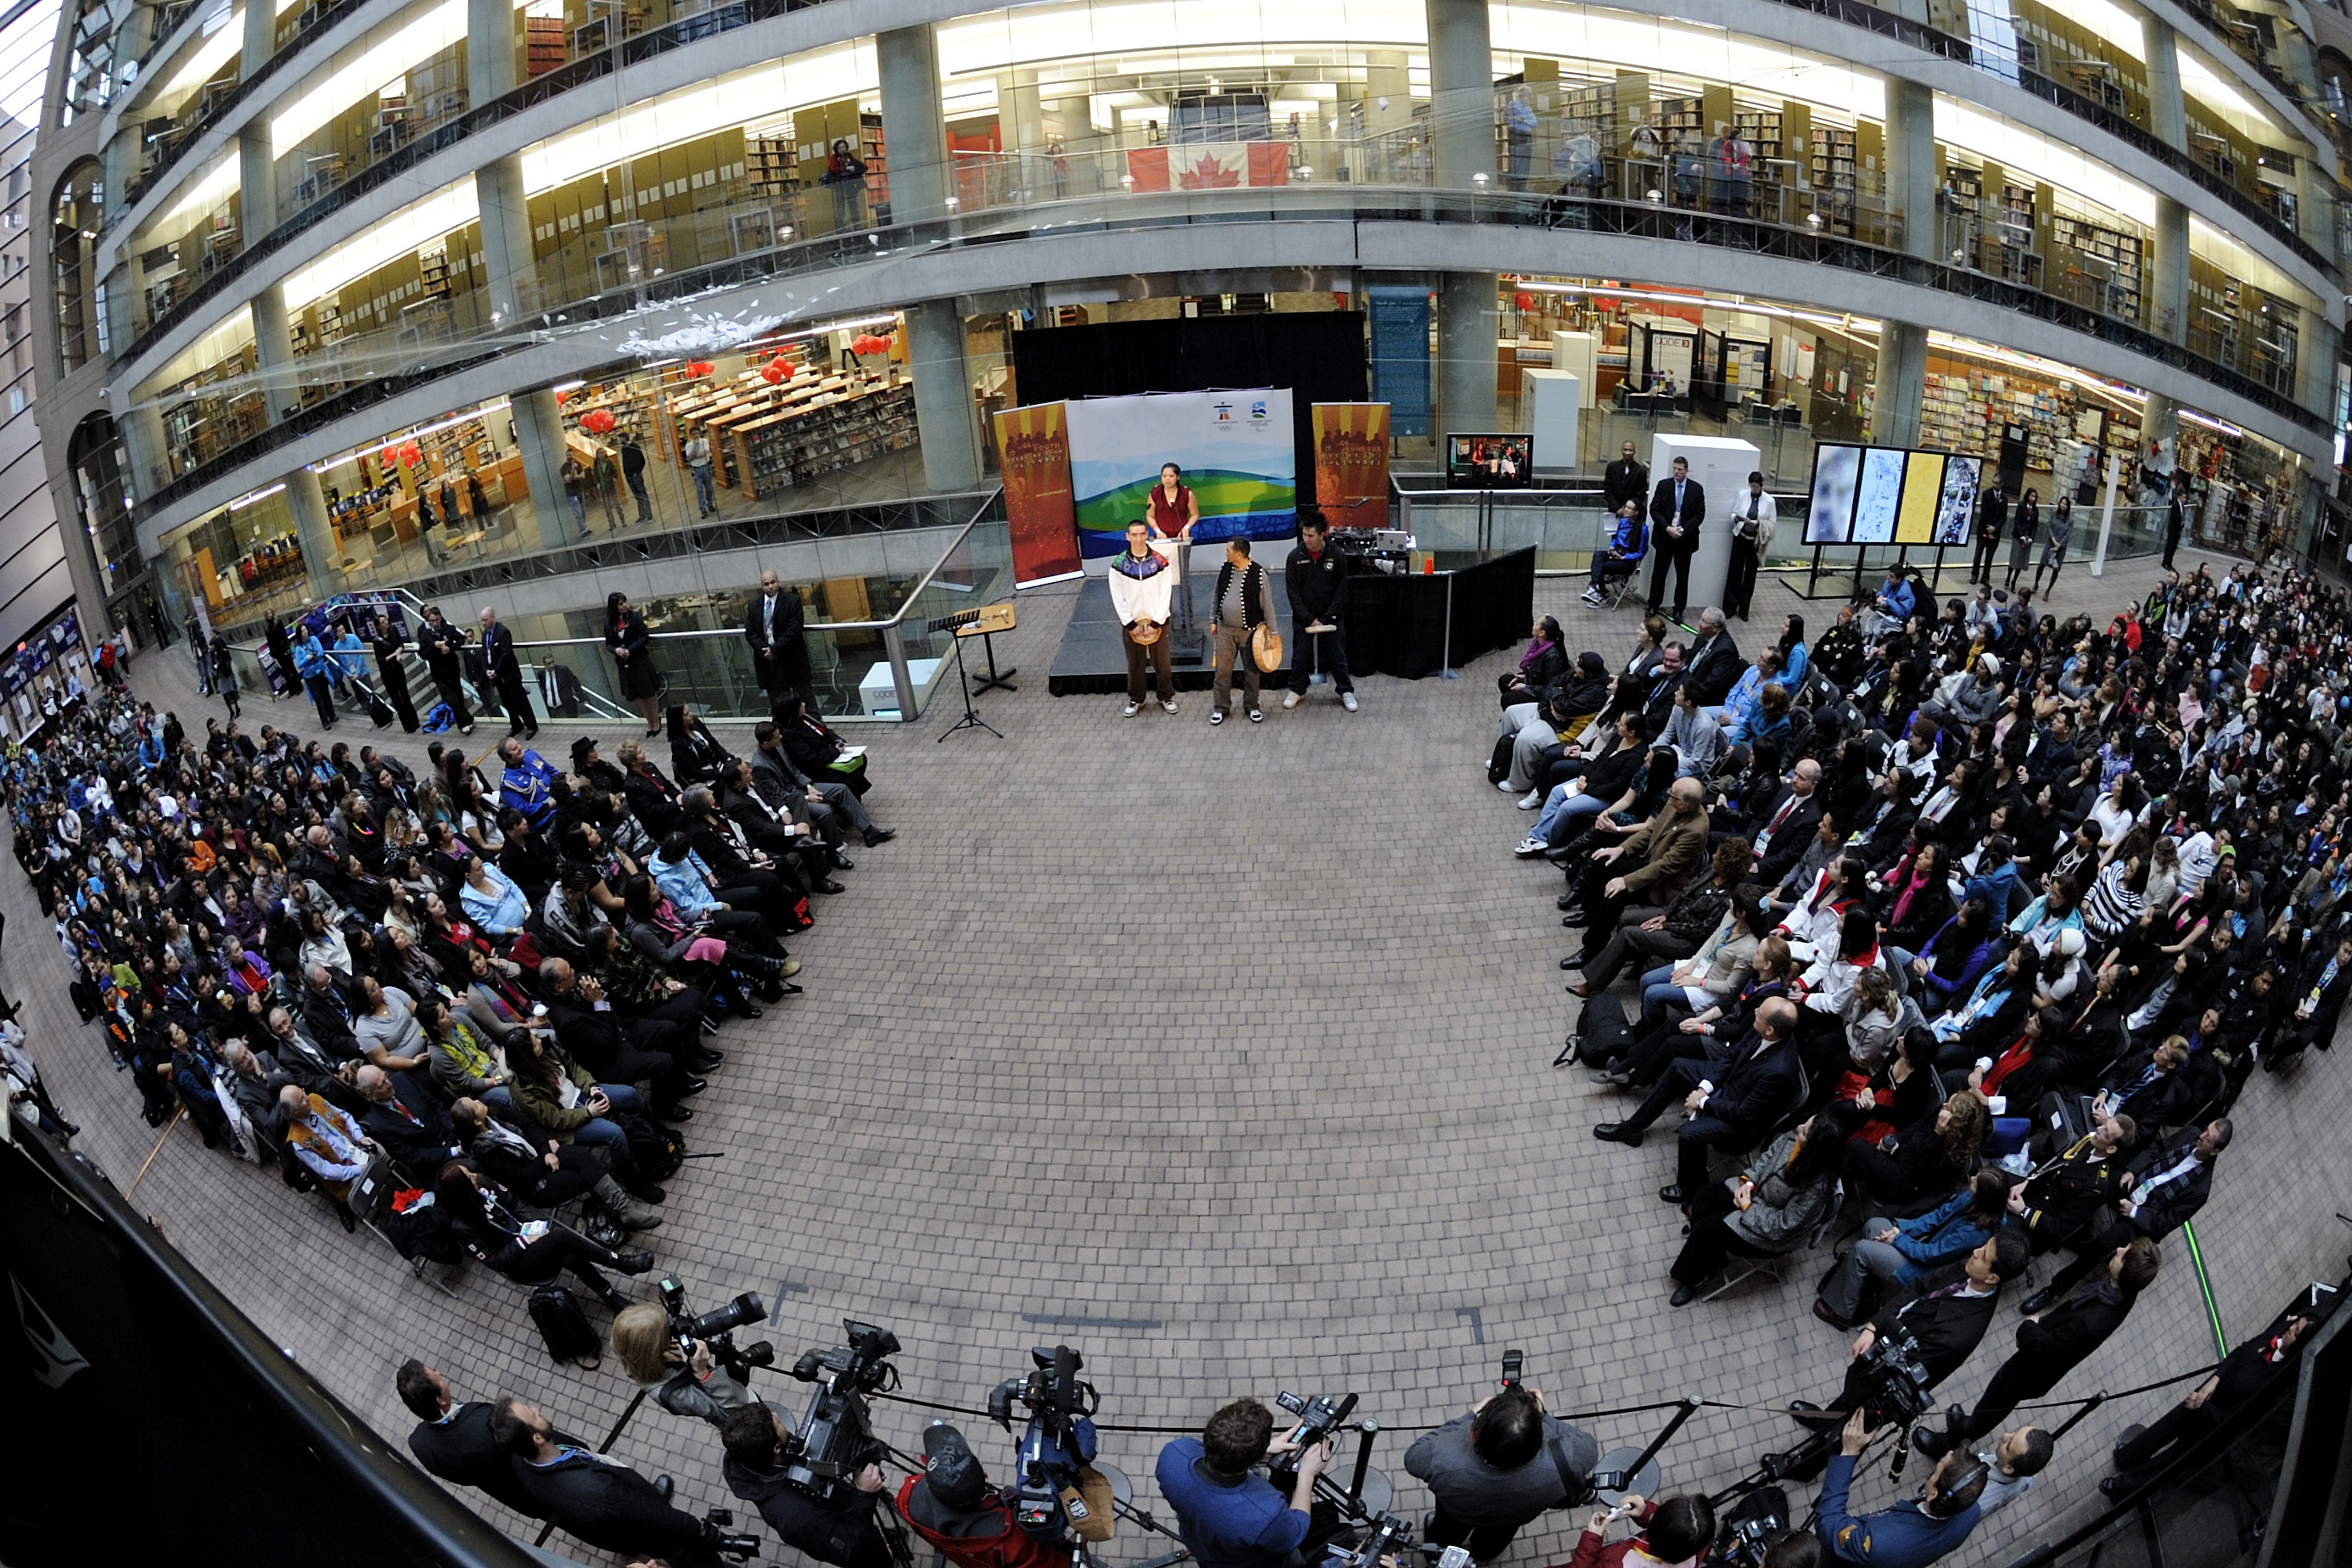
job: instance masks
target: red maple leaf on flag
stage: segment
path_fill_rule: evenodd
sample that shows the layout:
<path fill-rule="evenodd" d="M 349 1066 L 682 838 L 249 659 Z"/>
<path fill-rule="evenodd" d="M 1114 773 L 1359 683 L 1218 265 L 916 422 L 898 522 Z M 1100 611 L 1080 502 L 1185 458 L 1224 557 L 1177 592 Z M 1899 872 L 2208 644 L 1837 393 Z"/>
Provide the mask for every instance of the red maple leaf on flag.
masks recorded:
<path fill-rule="evenodd" d="M 1229 166 L 1213 153 L 1204 153 L 1184 172 L 1185 188 L 1201 189 L 1239 186 L 1244 184 L 1244 169 Z"/>

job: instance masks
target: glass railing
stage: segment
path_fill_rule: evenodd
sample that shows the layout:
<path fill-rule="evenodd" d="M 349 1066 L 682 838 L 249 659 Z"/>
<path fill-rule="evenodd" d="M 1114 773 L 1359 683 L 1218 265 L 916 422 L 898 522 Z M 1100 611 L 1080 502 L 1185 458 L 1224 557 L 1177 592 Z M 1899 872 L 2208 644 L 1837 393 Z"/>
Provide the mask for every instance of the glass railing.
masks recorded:
<path fill-rule="evenodd" d="M 931 629 L 933 622 L 1013 595 L 1009 530 L 999 493 L 930 498 L 893 516 L 776 518 L 765 543 L 800 545 L 784 572 L 810 605 L 857 604 L 865 613 L 854 618 L 829 618 L 813 609 L 805 625 L 814 698 L 828 718 L 896 720 L 919 718 L 940 681 L 954 679 L 952 631 Z M 666 701 L 684 702 L 709 718 L 763 718 L 769 710 L 740 630 L 740 618 L 757 574 L 744 572 L 744 580 L 687 595 L 646 597 L 637 602 L 655 635 L 652 660 L 665 681 Z M 622 694 L 618 668 L 602 639 L 603 608 L 599 605 L 569 611 L 504 615 L 538 706 L 541 664 L 569 672 L 558 687 L 576 693 L 575 710 L 548 710 L 551 717 L 618 720 L 633 715 L 635 704 Z M 251 694 L 272 689 L 259 659 L 261 616 L 271 610 L 288 619 L 313 603 L 298 577 L 267 595 L 248 595 L 211 612 L 231 644 L 241 688 Z M 514 574 L 502 572 L 495 582 L 437 579 L 387 592 L 359 590 L 357 601 L 388 597 L 403 606 L 412 629 L 427 601 L 455 605 L 454 617 L 469 623 L 475 607 L 514 582 Z M 420 715 L 434 700 L 430 680 L 412 652 L 403 663 Z M 470 700 L 481 695 L 470 673 L 464 679 Z M 729 544 L 707 540 L 696 554 Z"/>
<path fill-rule="evenodd" d="M 2291 367 L 2244 356 L 2242 365 L 2212 359 L 2074 297 L 1940 261 L 1923 259 L 1850 231 L 1885 234 L 1899 219 L 1843 193 L 1763 190 L 1726 196 L 1702 181 L 1696 205 L 1607 194 L 1639 184 L 1640 165 L 1622 162 L 1601 173 L 1601 195 L 1391 189 L 1335 181 L 1193 191 L 1092 193 L 1000 210 L 961 211 L 940 220 L 800 238 L 801 226 L 764 222 L 781 243 L 726 255 L 722 247 L 741 243 L 740 208 L 715 209 L 677 221 L 681 253 L 707 246 L 719 258 L 643 276 L 550 307 L 488 337 L 462 330 L 479 304 L 451 308 L 446 336 L 435 340 L 407 326 L 347 339 L 304 358 L 298 374 L 321 392 L 316 402 L 155 489 L 143 504 L 147 514 L 301 437 L 511 349 L 527 336 L 545 342 L 639 310 L 725 288 L 1023 237 L 1252 221 L 1432 221 L 1527 226 L 1700 245 L 1890 279 L 1995 305 L 2027 319 L 2079 331 L 2189 373 L 2313 433 L 2329 433 L 2327 421 L 2294 402 Z M 588 252 L 575 247 L 562 275 L 587 276 Z"/>

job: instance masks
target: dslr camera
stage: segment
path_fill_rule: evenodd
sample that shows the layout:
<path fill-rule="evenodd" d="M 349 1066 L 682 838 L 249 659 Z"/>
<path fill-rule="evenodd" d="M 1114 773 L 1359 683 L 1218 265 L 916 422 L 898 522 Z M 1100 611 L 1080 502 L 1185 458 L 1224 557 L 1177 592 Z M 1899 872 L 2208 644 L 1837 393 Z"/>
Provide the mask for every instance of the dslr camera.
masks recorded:
<path fill-rule="evenodd" d="M 1922 1363 L 1917 1341 L 1908 1331 L 1899 1330 L 1875 1340 L 1863 1359 L 1871 1389 L 1862 1406 L 1866 1423 L 1874 1427 L 1885 1425 L 1909 1426 L 1931 1407 L 1931 1376 Z"/>
<path fill-rule="evenodd" d="M 764 1340 L 739 1349 L 733 1342 L 733 1330 L 762 1321 L 768 1317 L 762 1298 L 755 1292 L 743 1292 L 720 1308 L 698 1315 L 690 1314 L 683 1287 L 673 1278 L 664 1277 L 656 1286 L 660 1300 L 667 1318 L 667 1328 L 682 1359 L 690 1357 L 692 1342 L 699 1340 L 709 1346 L 713 1360 L 724 1365 L 738 1381 L 747 1381 L 751 1369 L 773 1366 L 775 1358 L 773 1345 Z"/>
<path fill-rule="evenodd" d="M 713 1551 L 744 1562 L 757 1555 L 761 1542 L 761 1538 L 755 1535 L 732 1533 L 733 1515 L 729 1509 L 715 1507 L 707 1510 L 705 1516 L 709 1543 Z"/>
<path fill-rule="evenodd" d="M 869 1463 L 878 1462 L 886 1449 L 872 1436 L 867 1395 L 897 1389 L 899 1374 L 887 1358 L 902 1349 L 891 1331 L 853 1320 L 844 1320 L 848 1343 L 827 1351 L 804 1352 L 789 1370 L 796 1380 L 818 1384 L 798 1427 L 784 1444 L 785 1480 L 797 1489 L 825 1502 L 855 1490 L 855 1477 Z"/>
<path fill-rule="evenodd" d="M 1014 1520 L 1026 1533 L 1057 1544 L 1068 1540 L 1067 1530 L 1087 1520 L 1087 1506 L 1079 1495 L 1079 1472 L 1097 1456 L 1097 1434 L 1090 1417 L 1099 1406 L 1096 1387 L 1078 1379 L 1084 1358 L 1066 1344 L 1051 1348 L 1033 1348 L 1034 1369 L 1027 1374 L 1005 1380 L 992 1390 L 989 1413 L 1009 1434 L 1012 1405 L 1016 1399 L 1028 1407 L 1031 1418 L 1018 1446 L 1013 1501 Z"/>

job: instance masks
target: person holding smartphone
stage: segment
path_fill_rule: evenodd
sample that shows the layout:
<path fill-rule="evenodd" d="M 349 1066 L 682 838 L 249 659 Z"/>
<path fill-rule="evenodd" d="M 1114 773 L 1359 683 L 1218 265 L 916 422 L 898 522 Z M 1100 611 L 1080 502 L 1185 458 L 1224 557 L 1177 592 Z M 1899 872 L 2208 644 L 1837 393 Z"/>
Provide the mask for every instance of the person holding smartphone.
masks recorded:
<path fill-rule="evenodd" d="M 1619 1568 L 1636 1550 L 1653 1563 L 1681 1563 L 1692 1562 L 1712 1543 L 1717 1528 L 1714 1510 L 1705 1496 L 1678 1494 L 1659 1502 L 1628 1492 L 1615 1507 L 1593 1512 L 1577 1543 L 1568 1568 Z M 1639 1528 L 1639 1532 L 1614 1542 L 1604 1542 L 1608 1525 L 1630 1517 Z"/>
<path fill-rule="evenodd" d="M 1429 1485 L 1437 1503 L 1427 1538 L 1432 1546 L 1466 1544 L 1475 1562 L 1486 1563 L 1503 1554 L 1520 1528 L 1550 1508 L 1588 1497 L 1601 1451 L 1591 1434 L 1559 1421 L 1546 1412 L 1540 1392 L 1517 1380 L 1514 1368 L 1503 1384 L 1471 1411 L 1417 1438 L 1404 1456 L 1405 1469 Z"/>

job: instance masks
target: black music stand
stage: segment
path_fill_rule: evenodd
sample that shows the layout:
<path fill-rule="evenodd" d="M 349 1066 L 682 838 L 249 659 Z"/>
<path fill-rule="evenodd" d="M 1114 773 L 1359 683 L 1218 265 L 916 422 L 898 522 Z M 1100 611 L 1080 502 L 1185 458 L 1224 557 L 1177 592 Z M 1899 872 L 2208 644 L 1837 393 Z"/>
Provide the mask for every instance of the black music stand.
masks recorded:
<path fill-rule="evenodd" d="M 992 629 L 972 633 L 965 629 L 959 629 L 955 635 L 960 644 L 967 636 L 977 635 L 983 643 L 988 660 L 987 674 L 976 679 L 973 689 L 976 694 L 996 689 L 1018 691 L 1011 678 L 1018 673 L 1017 667 L 1005 669 L 1000 674 L 993 663 Z"/>
<path fill-rule="evenodd" d="M 940 743 L 960 731 L 973 728 L 984 729 L 1000 739 L 1003 738 L 1002 732 L 995 730 L 978 715 L 972 701 L 973 690 L 967 673 L 962 653 L 963 637 L 955 636 L 950 638 L 954 646 L 964 709 L 963 716 L 936 739 Z"/>

